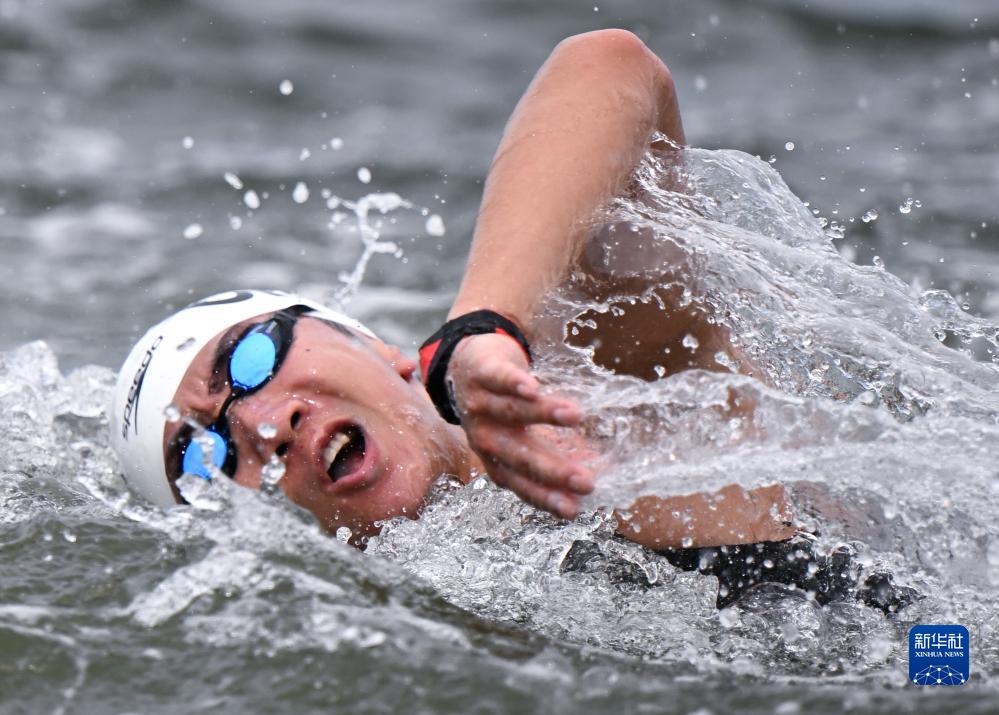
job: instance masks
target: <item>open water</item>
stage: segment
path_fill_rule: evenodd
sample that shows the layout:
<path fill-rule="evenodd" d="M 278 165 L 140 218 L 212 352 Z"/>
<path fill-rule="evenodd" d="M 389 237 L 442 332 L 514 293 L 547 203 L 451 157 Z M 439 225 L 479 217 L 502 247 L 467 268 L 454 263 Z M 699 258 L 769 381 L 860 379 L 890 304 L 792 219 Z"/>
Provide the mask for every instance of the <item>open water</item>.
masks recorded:
<path fill-rule="evenodd" d="M 994 712 L 999 710 L 999 601 L 998 349 L 999 9 L 994 2 L 868 1 L 522 2 L 149 2 L 0 0 L 0 307 L 0 713 L 304 712 L 660 712 L 681 713 Z M 886 566 L 927 597 L 890 618 L 853 602 L 824 607 L 781 594 L 716 611 L 711 578 L 678 572 L 653 554 L 606 541 L 608 525 L 595 515 L 562 525 L 483 482 L 441 492 L 420 522 L 392 522 L 365 554 L 344 546 L 279 498 L 221 485 L 190 495 L 194 508 L 156 510 L 127 495 L 107 446 L 106 405 L 115 366 L 144 327 L 198 295 L 247 284 L 301 290 L 346 307 L 410 351 L 441 317 L 460 278 L 483 176 L 509 110 L 551 47 L 567 34 L 611 25 L 633 29 L 672 66 L 691 145 L 676 165 L 650 154 L 635 177 L 642 192 L 609 208 L 606 246 L 633 241 L 682 268 L 656 280 L 693 286 L 691 300 L 709 305 L 761 367 L 761 379 L 694 371 L 649 385 L 578 368 L 586 356 L 549 346 L 541 367 L 554 383 L 574 364 L 573 384 L 612 463 L 589 506 L 625 504 L 633 494 L 778 480 L 791 483 L 828 544 L 850 541 L 868 564 Z M 964 623 L 972 631 L 971 682 L 959 688 L 918 689 L 906 683 L 906 631 L 913 623 Z M 656 581 L 650 589 L 620 583 L 603 573 L 560 574 L 557 563 L 576 537 L 614 547 Z M 729 418 L 721 408 L 732 390 L 758 402 L 752 424 Z M 566 285 L 545 306 L 552 318 L 591 306 Z M 647 274 L 657 262 L 630 263 L 609 249 L 607 270 Z"/>

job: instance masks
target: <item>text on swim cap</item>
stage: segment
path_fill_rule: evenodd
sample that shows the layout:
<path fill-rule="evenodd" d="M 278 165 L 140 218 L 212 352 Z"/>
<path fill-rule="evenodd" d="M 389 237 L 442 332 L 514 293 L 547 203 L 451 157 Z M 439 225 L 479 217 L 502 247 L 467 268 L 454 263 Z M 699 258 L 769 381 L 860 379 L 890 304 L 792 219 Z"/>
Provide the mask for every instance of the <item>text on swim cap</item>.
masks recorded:
<path fill-rule="evenodd" d="M 140 394 L 143 381 L 154 352 L 163 340 L 163 336 L 158 336 L 146 352 L 140 365 L 134 377 L 128 393 L 128 398 L 124 410 L 123 415 L 122 438 L 128 440 L 128 431 L 132 421 L 132 417 L 135 412 Z M 136 418 L 135 427 L 136 434 L 138 427 Z"/>

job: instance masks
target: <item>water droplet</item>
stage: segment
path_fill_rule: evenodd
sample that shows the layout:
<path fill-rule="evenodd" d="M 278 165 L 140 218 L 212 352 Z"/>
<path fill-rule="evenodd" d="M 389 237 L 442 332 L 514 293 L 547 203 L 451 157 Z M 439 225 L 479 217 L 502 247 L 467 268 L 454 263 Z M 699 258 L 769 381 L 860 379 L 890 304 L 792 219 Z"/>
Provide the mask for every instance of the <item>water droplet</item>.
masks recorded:
<path fill-rule="evenodd" d="M 872 264 L 879 269 L 884 270 L 885 266 L 883 259 L 880 256 L 876 255 L 872 259 Z"/>
<path fill-rule="evenodd" d="M 167 422 L 171 423 L 175 423 L 181 419 L 181 413 L 178 407 L 174 404 L 169 404 L 164 410 L 163 414 Z"/>
<path fill-rule="evenodd" d="M 202 463 L 208 473 L 213 475 L 218 473 L 218 469 L 212 460 L 215 448 L 215 441 L 203 427 L 198 426 L 195 430 L 192 440 L 200 448 L 202 456 Z"/>
<path fill-rule="evenodd" d="M 330 140 L 330 147 L 334 150 L 339 150 L 343 148 L 344 144 L 344 140 L 339 137 L 335 137 Z"/>
<path fill-rule="evenodd" d="M 914 200 L 910 197 L 905 200 L 905 202 L 900 205 L 898 210 L 902 214 L 909 214 L 912 210 L 914 204 Z"/>
<path fill-rule="evenodd" d="M 351 537 L 352 537 L 352 533 L 351 529 L 345 526 L 340 526 L 336 531 L 336 537 L 339 542 L 347 544 Z"/>
<path fill-rule="evenodd" d="M 432 236 L 443 236 L 445 233 L 445 226 L 442 218 L 438 214 L 434 214 L 427 218 L 425 223 L 425 227 L 428 234 Z"/>
<path fill-rule="evenodd" d="M 684 548 L 691 548 L 693 545 L 693 540 L 691 536 L 685 535 L 681 540 L 681 546 Z"/>
<path fill-rule="evenodd" d="M 64 540 L 70 543 L 76 543 L 78 539 L 76 535 L 68 530 L 64 530 L 62 534 Z"/>
<path fill-rule="evenodd" d="M 695 90 L 699 93 L 705 91 L 708 85 L 707 79 L 701 75 L 696 75 L 694 82 L 695 86 Z"/>
<path fill-rule="evenodd" d="M 251 209 L 258 209 L 260 206 L 260 199 L 257 193 L 251 189 L 244 194 L 243 201 L 246 206 Z"/>
<path fill-rule="evenodd" d="M 275 455 L 271 455 L 268 461 L 263 467 L 261 471 L 261 487 L 271 489 L 275 487 L 284 475 L 286 471 L 286 465 Z"/>
<path fill-rule="evenodd" d="M 653 369 L 659 378 L 664 378 L 667 372 L 665 367 L 661 365 L 655 365 Z"/>
<path fill-rule="evenodd" d="M 306 184 L 300 181 L 295 186 L 292 193 L 292 197 L 295 202 L 299 204 L 305 203 L 309 197 L 309 190 Z"/>
<path fill-rule="evenodd" d="M 792 141 L 787 141 L 784 146 L 785 150 L 789 152 L 794 151 L 796 144 Z"/>
<path fill-rule="evenodd" d="M 242 190 L 244 186 L 243 182 L 235 173 L 231 172 L 225 172 L 223 175 L 224 180 L 235 190 Z"/>
<path fill-rule="evenodd" d="M 879 218 L 878 212 L 874 209 L 870 209 L 863 214 L 861 218 L 864 223 L 869 223 L 875 221 Z"/>
<path fill-rule="evenodd" d="M 302 148 L 300 152 L 299 159 L 300 161 L 304 161 L 311 157 L 311 151 L 307 148 Z"/>
<path fill-rule="evenodd" d="M 201 224 L 197 223 L 192 223 L 185 228 L 183 232 L 183 236 L 185 239 L 192 240 L 196 239 L 203 235 L 203 228 Z"/>
<path fill-rule="evenodd" d="M 182 144 L 183 148 L 189 150 L 193 148 L 195 143 L 193 137 L 189 136 L 185 136 L 182 140 Z"/>
<path fill-rule="evenodd" d="M 726 352 L 719 350 L 713 356 L 714 362 L 728 369 L 733 372 L 737 372 L 737 366 Z"/>
<path fill-rule="evenodd" d="M 366 167 L 360 167 L 357 171 L 357 177 L 359 181 L 365 184 L 369 184 L 372 178 L 370 170 Z"/>
<path fill-rule="evenodd" d="M 725 628 L 731 628 L 739 624 L 740 620 L 739 615 L 734 608 L 725 608 L 717 612 L 720 625 Z M 727 589 L 725 589 L 726 594 L 721 594 L 721 588 L 718 593 L 721 595 L 727 595 Z"/>
<path fill-rule="evenodd" d="M 239 230 L 243 224 L 242 219 L 238 216 L 229 216 L 229 223 L 232 230 Z"/>
<path fill-rule="evenodd" d="M 682 339 L 682 345 L 692 351 L 696 351 L 699 347 L 699 342 L 695 336 L 687 332 Z"/>
<path fill-rule="evenodd" d="M 279 86 L 279 90 L 282 95 L 287 96 L 293 93 L 294 89 L 293 83 L 289 79 L 285 79 L 280 82 Z"/>
<path fill-rule="evenodd" d="M 277 427 L 271 423 L 264 422 L 258 425 L 257 431 L 260 436 L 265 439 L 273 439 L 277 434 Z"/>

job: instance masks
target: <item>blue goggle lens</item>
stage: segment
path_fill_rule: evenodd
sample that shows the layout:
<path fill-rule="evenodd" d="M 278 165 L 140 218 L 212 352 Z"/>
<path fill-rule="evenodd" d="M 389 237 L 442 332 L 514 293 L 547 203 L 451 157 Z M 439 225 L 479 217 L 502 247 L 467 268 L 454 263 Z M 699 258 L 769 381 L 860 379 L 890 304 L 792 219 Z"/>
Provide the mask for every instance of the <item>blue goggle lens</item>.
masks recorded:
<path fill-rule="evenodd" d="M 253 331 L 241 340 L 233 351 L 229 365 L 229 370 L 233 387 L 242 390 L 251 390 L 258 387 L 273 375 L 277 360 L 278 346 L 270 335 L 259 328 Z"/>
<path fill-rule="evenodd" d="M 185 449 L 183 460 L 183 472 L 192 474 L 207 480 L 211 481 L 211 473 L 206 466 L 202 448 L 198 441 L 192 440 Z M 227 457 L 227 444 L 223 437 L 213 431 L 207 430 L 206 434 L 212 439 L 212 449 L 211 462 L 216 468 L 221 469 Z"/>

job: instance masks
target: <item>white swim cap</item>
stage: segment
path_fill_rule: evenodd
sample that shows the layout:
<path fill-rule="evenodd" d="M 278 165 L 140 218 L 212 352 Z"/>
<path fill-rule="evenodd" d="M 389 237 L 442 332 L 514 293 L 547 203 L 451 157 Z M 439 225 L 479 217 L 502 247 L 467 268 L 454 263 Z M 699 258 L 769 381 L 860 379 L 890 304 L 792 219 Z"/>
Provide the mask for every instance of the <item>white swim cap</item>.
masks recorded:
<path fill-rule="evenodd" d="M 293 294 L 277 291 L 241 290 L 213 295 L 190 305 L 149 329 L 131 350 L 119 373 L 113 397 L 110 419 L 111 443 L 119 458 L 126 480 L 131 487 L 156 504 L 167 505 L 176 503 L 166 472 L 163 443 L 166 420 L 165 413 L 192 361 L 210 340 L 231 326 L 253 317 L 299 305 L 311 307 L 310 315 L 350 327 L 372 338 L 374 334 L 357 321 L 317 303 Z"/>

